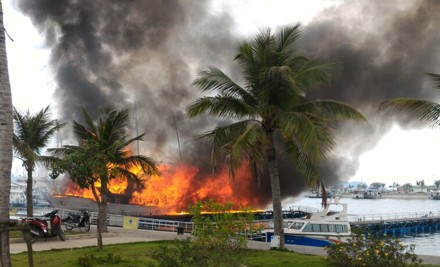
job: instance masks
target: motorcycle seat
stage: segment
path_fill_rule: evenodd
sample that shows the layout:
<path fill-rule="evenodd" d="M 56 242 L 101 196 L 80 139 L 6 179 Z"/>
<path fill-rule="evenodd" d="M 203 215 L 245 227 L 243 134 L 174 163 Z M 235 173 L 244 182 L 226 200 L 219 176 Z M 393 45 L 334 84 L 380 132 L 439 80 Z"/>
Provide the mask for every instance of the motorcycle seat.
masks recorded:
<path fill-rule="evenodd" d="M 73 220 L 78 221 L 81 219 L 81 215 L 71 214 L 68 215 L 73 219 Z"/>

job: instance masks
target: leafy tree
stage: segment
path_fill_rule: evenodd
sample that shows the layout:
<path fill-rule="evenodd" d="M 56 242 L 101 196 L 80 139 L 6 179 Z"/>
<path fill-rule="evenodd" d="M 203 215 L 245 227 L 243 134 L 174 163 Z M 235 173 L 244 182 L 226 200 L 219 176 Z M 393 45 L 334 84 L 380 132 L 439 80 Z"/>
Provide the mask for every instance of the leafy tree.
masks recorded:
<path fill-rule="evenodd" d="M 373 182 L 375 183 L 370 184 L 370 187 L 376 189 L 384 188 L 385 186 L 385 184 L 383 183 L 377 182 Z"/>
<path fill-rule="evenodd" d="M 51 139 L 58 130 L 66 124 L 64 123 L 58 124 L 57 120 L 50 120 L 51 114 L 49 111 L 49 105 L 36 114 L 31 114 L 29 110 L 23 113 L 14 108 L 13 112 L 14 126 L 13 144 L 15 157 L 23 162 L 23 166 L 27 172 L 27 186 L 26 191 L 27 205 L 26 209 L 28 218 L 33 216 L 33 173 L 38 162 L 46 162 L 49 158 L 41 154 L 43 149 L 47 146 Z"/>
<path fill-rule="evenodd" d="M 358 189 L 365 189 L 369 186 L 365 183 L 359 183 L 357 186 Z"/>
<path fill-rule="evenodd" d="M 9 214 L 9 204 L 11 179 L 12 157 L 13 122 L 12 100 L 8 69 L 6 49 L 5 38 L 5 30 L 3 20 L 3 15 L 2 2 L 0 1 L 0 96 L 0 105 L 1 109 L 0 116 L 0 194 L 0 225 L 2 229 L 10 221 Z M 4 230 L 0 232 L 0 247 L 1 251 L 0 256 L 0 266 L 7 267 L 11 266 L 9 239 L 9 232 Z"/>
<path fill-rule="evenodd" d="M 440 180 L 435 180 L 434 182 L 434 186 L 435 184 L 437 191 L 439 189 L 440 185 Z"/>
<path fill-rule="evenodd" d="M 413 186 L 409 183 L 405 183 L 402 187 L 402 188 L 406 193 L 414 191 L 413 190 Z"/>
<path fill-rule="evenodd" d="M 138 181 L 137 175 L 129 170 L 135 166 L 140 166 L 145 174 L 150 175 L 159 173 L 154 161 L 148 157 L 140 155 L 131 155 L 126 148 L 132 143 L 136 141 L 141 140 L 144 134 L 131 138 L 127 137 L 126 128 L 129 118 L 129 114 L 127 109 L 119 110 L 107 108 L 101 111 L 99 118 L 95 123 L 87 111 L 83 109 L 85 124 L 81 124 L 75 121 L 73 123 L 73 131 L 79 142 L 78 146 L 67 145 L 60 148 L 50 149 L 58 158 L 53 163 L 53 169 L 52 174 L 55 178 L 59 173 L 66 172 L 70 175 L 70 178 L 82 188 L 87 188 L 91 189 L 99 209 L 97 226 L 98 230 L 98 248 L 102 250 L 102 232 L 107 232 L 107 219 L 108 185 L 109 181 L 117 177 L 121 177 Z"/>
<path fill-rule="evenodd" d="M 419 180 L 421 181 L 416 181 L 416 185 L 419 186 L 420 186 L 420 187 L 423 192 L 424 185 L 425 187 L 425 183 L 424 180 Z"/>
<path fill-rule="evenodd" d="M 214 164 L 222 155 L 226 160 L 233 177 L 236 170 L 243 162 L 249 162 L 255 177 L 259 181 L 267 162 L 271 186 L 274 217 L 274 235 L 281 237 L 280 247 L 284 249 L 284 233 L 282 221 L 281 195 L 279 182 L 278 155 L 286 153 L 311 186 L 320 185 L 324 189 L 318 170 L 318 166 L 335 144 L 334 137 L 334 129 L 330 122 L 339 119 L 351 119 L 359 121 L 365 121 L 364 117 L 353 108 L 341 102 L 329 100 L 318 100 L 314 101 L 307 99 L 306 94 L 312 87 L 328 84 L 333 70 L 336 64 L 318 64 L 298 54 L 295 46 L 300 33 L 300 25 L 283 27 L 278 34 L 273 34 L 270 29 L 263 30 L 252 39 L 239 44 L 235 59 L 238 63 L 244 80 L 244 86 L 239 85 L 218 68 L 211 67 L 200 73 L 200 77 L 192 83 L 204 92 L 209 93 L 217 92 L 217 95 L 202 97 L 188 107 L 188 116 L 192 118 L 204 114 L 223 119 L 228 119 L 230 124 L 219 126 L 199 137 L 203 140 L 212 143 L 212 159 Z M 278 137 L 283 142 L 281 146 L 276 146 L 275 141 Z"/>

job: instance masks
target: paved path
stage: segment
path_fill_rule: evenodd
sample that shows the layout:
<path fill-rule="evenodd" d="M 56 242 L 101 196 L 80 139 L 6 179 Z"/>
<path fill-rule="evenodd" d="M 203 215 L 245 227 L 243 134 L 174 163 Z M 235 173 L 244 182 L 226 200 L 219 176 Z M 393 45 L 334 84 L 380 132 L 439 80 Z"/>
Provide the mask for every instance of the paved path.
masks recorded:
<path fill-rule="evenodd" d="M 146 230 L 131 230 L 114 227 L 109 227 L 109 232 L 103 235 L 103 245 L 137 242 L 164 240 L 171 240 L 191 237 L 190 234 L 179 235 L 175 232 L 154 231 Z M 97 246 L 96 229 L 92 227 L 91 232 L 87 234 L 77 235 L 68 235 L 66 241 L 61 241 L 57 238 L 51 238 L 46 241 L 40 240 L 33 244 L 33 251 L 42 251 L 54 249 L 75 248 L 94 246 Z M 324 248 L 304 246 L 286 245 L 287 249 L 294 251 L 298 253 L 325 256 L 327 255 Z M 10 250 L 12 254 L 28 251 L 26 245 L 21 239 L 17 239 L 16 242 L 11 241 Z M 255 241 L 248 241 L 248 248 L 254 249 L 269 250 L 270 248 L 270 243 Z M 436 256 L 418 255 L 423 261 L 423 263 L 426 263 L 440 266 L 440 256 Z"/>

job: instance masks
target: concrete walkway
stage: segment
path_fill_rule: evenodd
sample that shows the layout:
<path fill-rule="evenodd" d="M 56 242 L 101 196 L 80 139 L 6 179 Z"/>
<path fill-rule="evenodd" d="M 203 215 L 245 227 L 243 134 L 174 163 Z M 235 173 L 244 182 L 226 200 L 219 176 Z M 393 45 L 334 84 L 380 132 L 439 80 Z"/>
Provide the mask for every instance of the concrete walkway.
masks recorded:
<path fill-rule="evenodd" d="M 103 235 L 103 245 L 138 242 L 144 242 L 162 240 L 172 240 L 177 238 L 182 239 L 191 237 L 190 234 L 179 235 L 175 232 L 154 231 L 146 230 L 132 230 L 113 227 L 109 227 L 109 232 L 104 234 Z M 63 242 L 56 238 L 51 238 L 46 241 L 40 240 L 33 244 L 33 251 L 42 251 L 54 249 L 79 248 L 84 247 L 97 246 L 96 229 L 92 226 L 91 232 L 78 235 L 66 235 L 67 240 Z M 326 256 L 326 252 L 323 248 L 317 247 L 286 245 L 287 249 L 294 251 L 298 253 L 315 255 Z M 19 239 L 11 240 L 10 250 L 12 254 L 28 251 L 26 245 L 20 237 Z M 270 243 L 255 241 L 248 241 L 248 248 L 254 249 L 269 250 L 270 248 Z M 440 266 L 440 256 L 419 255 L 419 258 L 423 260 L 423 263 L 431 264 Z"/>

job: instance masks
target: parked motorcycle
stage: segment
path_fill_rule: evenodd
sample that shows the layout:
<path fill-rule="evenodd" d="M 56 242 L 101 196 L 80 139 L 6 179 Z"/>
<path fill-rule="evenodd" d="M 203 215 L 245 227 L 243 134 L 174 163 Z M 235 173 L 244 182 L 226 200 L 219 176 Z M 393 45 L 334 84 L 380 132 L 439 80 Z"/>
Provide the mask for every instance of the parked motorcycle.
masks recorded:
<path fill-rule="evenodd" d="M 80 211 L 80 214 L 77 214 L 69 213 L 67 218 L 63 219 L 63 222 L 65 225 L 66 230 L 70 231 L 74 228 L 79 228 L 79 230 L 83 230 L 87 232 L 91 231 L 90 230 L 91 220 L 91 214 L 89 210 L 85 209 Z"/>
<path fill-rule="evenodd" d="M 63 230 L 61 226 L 62 222 L 61 216 L 58 214 L 58 210 L 54 210 L 51 212 L 43 215 L 42 217 L 49 218 L 49 225 L 47 220 L 34 217 L 21 218 L 28 223 L 30 227 L 31 239 L 32 244 L 39 238 L 44 238 L 46 242 L 48 237 L 58 236 L 61 241 L 65 241 L 65 235 Z"/>

